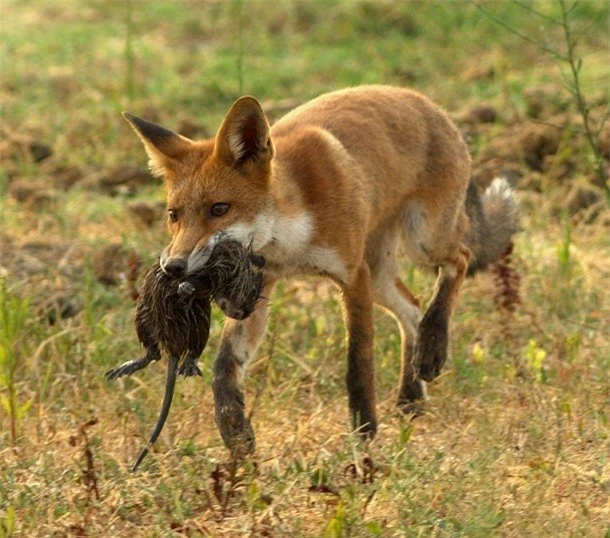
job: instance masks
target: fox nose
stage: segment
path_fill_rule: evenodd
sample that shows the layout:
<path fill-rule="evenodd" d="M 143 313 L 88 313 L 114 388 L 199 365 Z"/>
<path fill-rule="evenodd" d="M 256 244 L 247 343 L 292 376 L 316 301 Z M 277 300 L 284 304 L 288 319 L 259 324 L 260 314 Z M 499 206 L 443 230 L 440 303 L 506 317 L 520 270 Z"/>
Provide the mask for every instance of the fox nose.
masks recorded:
<path fill-rule="evenodd" d="M 174 258 L 167 261 L 162 267 L 165 274 L 173 278 L 178 278 L 184 275 L 186 271 L 187 265 L 186 261 L 179 258 Z"/>

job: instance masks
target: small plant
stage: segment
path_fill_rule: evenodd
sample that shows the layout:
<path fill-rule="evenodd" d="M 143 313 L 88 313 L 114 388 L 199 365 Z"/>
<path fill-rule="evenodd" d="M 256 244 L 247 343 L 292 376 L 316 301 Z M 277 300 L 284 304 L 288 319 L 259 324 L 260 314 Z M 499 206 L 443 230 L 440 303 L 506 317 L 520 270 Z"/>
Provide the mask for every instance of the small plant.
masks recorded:
<path fill-rule="evenodd" d="M 6 511 L 6 515 L 0 518 L 0 538 L 9 538 L 13 536 L 15 532 L 15 522 L 16 518 L 14 506 L 9 506 Z"/>
<path fill-rule="evenodd" d="M 513 0 L 513 3 L 535 16 L 560 28 L 563 36 L 563 47 L 557 47 L 550 45 L 546 42 L 529 36 L 495 16 L 484 8 L 479 2 L 473 2 L 477 9 L 502 27 L 524 40 L 537 46 L 540 50 L 554 58 L 560 68 L 565 87 L 569 93 L 583 123 L 582 131 L 593 158 L 592 169 L 602 184 L 605 191 L 607 203 L 610 204 L 610 187 L 601 150 L 600 137 L 603 128 L 610 115 L 610 105 L 606 105 L 604 116 L 595 125 L 591 117 L 591 109 L 589 105 L 582 86 L 581 73 L 583 66 L 583 60 L 576 52 L 578 39 L 583 34 L 575 35 L 574 11 L 580 0 L 571 0 L 569 5 L 563 0 L 557 0 L 560 10 L 560 18 L 557 19 L 532 7 L 529 3 L 518 0 Z"/>
<path fill-rule="evenodd" d="M 3 201 L 0 204 L 0 221 L 6 222 L 5 217 L 6 205 L 4 202 L 8 192 L 9 181 L 8 176 L 5 172 L 0 172 L 0 201 Z"/>
<path fill-rule="evenodd" d="M 578 358 L 578 354 L 580 350 L 582 338 L 580 334 L 575 332 L 567 336 L 564 343 L 568 362 L 572 363 Z"/>
<path fill-rule="evenodd" d="M 606 106 L 605 115 L 594 129 L 590 116 L 590 109 L 583 93 L 580 77 L 583 61 L 581 57 L 577 57 L 575 52 L 577 40 L 573 33 L 571 15 L 579 0 L 574 0 L 570 6 L 566 6 L 565 0 L 558 0 L 561 10 L 561 20 L 553 22 L 562 27 L 566 48 L 565 53 L 554 52 L 555 58 L 567 65 L 570 74 L 562 73 L 566 86 L 576 104 L 583 121 L 584 134 L 594 159 L 593 167 L 598 178 L 602 181 L 606 192 L 607 201 L 610 205 L 610 186 L 608 182 L 600 149 L 599 138 L 604 125 L 610 115 L 610 108 Z"/>
<path fill-rule="evenodd" d="M 514 320 L 514 315 L 518 306 L 522 304 L 520 289 L 521 283 L 521 274 L 513 267 L 511 255 L 513 248 L 512 242 L 502 257 L 491 269 L 495 288 L 493 297 L 494 303 L 500 315 L 500 327 L 503 339 L 509 345 L 516 340 Z M 473 350 L 473 360 L 475 364 L 481 365 L 484 359 L 484 350 L 477 342 Z M 514 365 L 514 371 L 521 374 L 525 372 L 517 353 L 510 353 Z"/>
<path fill-rule="evenodd" d="M 328 523 L 325 530 L 323 534 L 324 538 L 342 538 L 345 534 L 346 525 L 347 521 L 344 504 L 340 501 L 337 506 L 336 512 L 335 513 Z"/>
<path fill-rule="evenodd" d="M 485 350 L 483 346 L 477 341 L 472 348 L 472 361 L 476 364 L 480 365 L 484 363 L 485 359 Z"/>
<path fill-rule="evenodd" d="M 271 503 L 271 497 L 263 492 L 261 487 L 260 480 L 253 478 L 246 488 L 246 497 L 250 508 L 253 512 L 258 513 L 265 509 Z"/>
<path fill-rule="evenodd" d="M 542 348 L 538 344 L 534 339 L 530 339 L 525 352 L 526 365 L 530 374 L 536 382 L 541 383 L 544 379 L 543 365 L 548 353 Z"/>
<path fill-rule="evenodd" d="M 16 373 L 18 361 L 22 353 L 21 346 L 21 341 L 25 334 L 24 328 L 29 314 L 29 302 L 25 299 L 14 296 L 8 288 L 5 279 L 0 279 L 0 390 L 0 403 L 9 416 L 11 441 L 14 445 L 17 437 L 17 422 L 26 414 L 30 407 L 31 400 L 20 405 L 17 398 Z"/>
<path fill-rule="evenodd" d="M 100 499 L 100 495 L 98 485 L 97 473 L 95 468 L 93 452 L 91 447 L 91 443 L 86 430 L 98 422 L 96 418 L 93 418 L 80 426 L 79 431 L 83 444 L 83 450 L 85 462 L 85 467 L 82 471 L 82 480 L 87 492 L 89 503 L 94 497 L 98 502 Z"/>
<path fill-rule="evenodd" d="M 503 313 L 506 317 L 510 317 L 516 310 L 517 306 L 521 303 L 520 290 L 520 285 L 521 277 L 517 270 L 513 267 L 511 257 L 513 246 L 512 242 L 498 263 L 492 267 L 492 271 L 496 287 L 494 295 L 494 302 L 499 311 Z"/>
<path fill-rule="evenodd" d="M 563 276 L 567 279 L 570 277 L 571 269 L 571 260 L 570 249 L 572 242 L 572 227 L 568 215 L 564 213 L 562 221 L 562 234 L 561 241 L 558 243 L 556 252 Z"/>
<path fill-rule="evenodd" d="M 397 447 L 400 451 L 404 451 L 411 438 L 413 431 L 413 427 L 411 423 L 402 424 L 401 425 L 397 441 Z"/>

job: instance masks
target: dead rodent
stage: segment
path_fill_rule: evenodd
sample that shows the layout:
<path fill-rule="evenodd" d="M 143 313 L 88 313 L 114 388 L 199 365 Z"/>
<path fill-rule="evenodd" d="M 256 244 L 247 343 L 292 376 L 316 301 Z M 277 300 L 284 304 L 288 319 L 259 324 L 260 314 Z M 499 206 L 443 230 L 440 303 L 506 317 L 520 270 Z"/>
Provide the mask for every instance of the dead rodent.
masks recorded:
<path fill-rule="evenodd" d="M 148 448 L 156 441 L 167 419 L 173 396 L 177 373 L 185 376 L 202 375 L 197 363 L 208 341 L 210 325 L 211 301 L 215 300 L 228 316 L 238 319 L 244 319 L 252 313 L 264 285 L 263 273 L 264 259 L 239 243 L 227 240 L 216 245 L 207 263 L 202 269 L 179 280 L 167 276 L 157 263 L 145 273 L 136 308 L 135 325 L 138 338 L 145 349 L 145 355 L 138 359 L 128 361 L 106 373 L 107 381 L 131 374 L 160 359 L 163 351 L 169 358 L 165 392 L 160 415 L 147 446 L 141 452 L 132 470 L 135 471 L 148 452 Z"/>

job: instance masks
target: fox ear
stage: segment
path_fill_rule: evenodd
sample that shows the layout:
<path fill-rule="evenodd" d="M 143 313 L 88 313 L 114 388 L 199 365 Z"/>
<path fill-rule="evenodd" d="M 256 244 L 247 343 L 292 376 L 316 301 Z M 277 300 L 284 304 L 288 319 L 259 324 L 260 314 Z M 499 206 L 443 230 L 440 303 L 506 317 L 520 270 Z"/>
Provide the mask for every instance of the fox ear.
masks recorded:
<path fill-rule="evenodd" d="M 170 166 L 172 162 L 180 159 L 191 147 L 193 143 L 191 140 L 170 130 L 156 124 L 147 121 L 123 111 L 123 115 L 134 130 L 142 142 L 149 157 L 149 164 L 151 172 L 157 176 L 163 176 L 164 171 Z"/>
<path fill-rule="evenodd" d="M 269 125 L 261 106 L 255 98 L 246 96 L 237 100 L 227 114 L 216 136 L 215 147 L 215 153 L 232 166 L 239 168 L 247 164 L 253 164 L 257 166 L 262 166 L 268 164 L 272 158 L 274 153 L 273 147 L 270 137 Z"/>

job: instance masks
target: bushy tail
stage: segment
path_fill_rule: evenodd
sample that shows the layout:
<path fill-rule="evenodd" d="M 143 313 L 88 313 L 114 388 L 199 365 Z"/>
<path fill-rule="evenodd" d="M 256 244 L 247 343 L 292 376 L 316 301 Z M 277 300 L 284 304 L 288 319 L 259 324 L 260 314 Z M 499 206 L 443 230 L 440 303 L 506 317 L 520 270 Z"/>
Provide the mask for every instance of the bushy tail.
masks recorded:
<path fill-rule="evenodd" d="M 466 203 L 466 211 L 470 220 L 470 225 L 465 241 L 473 254 L 468 271 L 469 275 L 484 269 L 498 260 L 507 250 L 511 242 L 511 237 L 519 229 L 519 211 L 518 204 L 513 191 L 507 181 L 502 178 L 496 178 L 481 197 L 473 181 L 468 187 Z"/>

